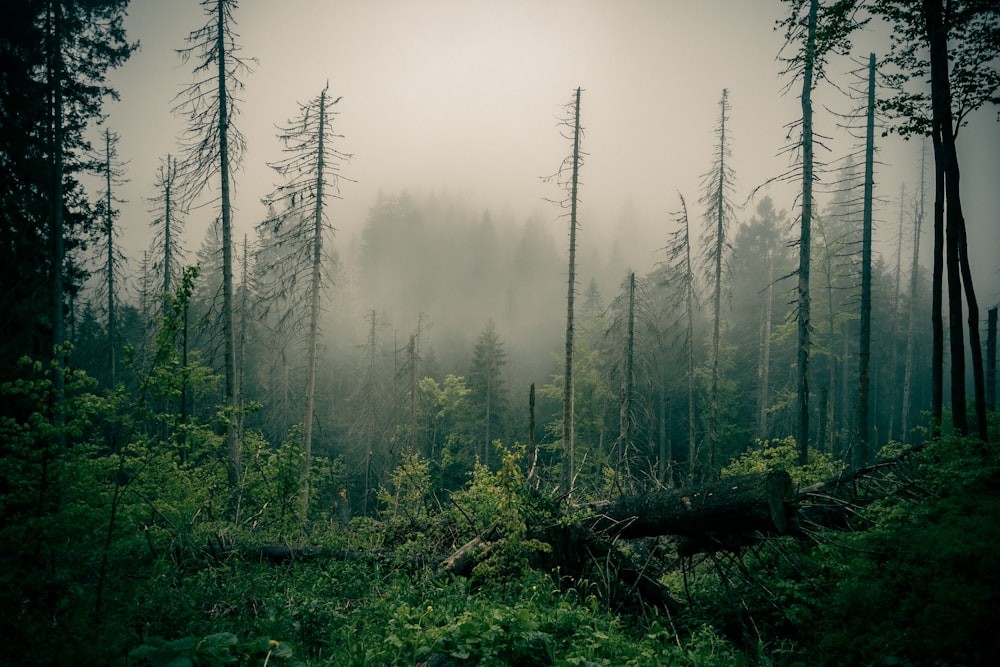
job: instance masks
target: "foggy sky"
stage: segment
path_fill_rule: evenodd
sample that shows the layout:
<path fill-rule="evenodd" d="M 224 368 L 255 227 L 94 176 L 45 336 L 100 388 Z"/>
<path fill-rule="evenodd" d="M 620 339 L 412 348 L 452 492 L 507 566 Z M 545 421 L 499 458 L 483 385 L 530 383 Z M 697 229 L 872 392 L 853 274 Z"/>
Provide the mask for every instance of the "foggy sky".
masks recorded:
<path fill-rule="evenodd" d="M 348 178 L 330 212 L 341 251 L 355 238 L 379 192 L 436 191 L 462 196 L 474 207 L 505 211 L 519 221 L 534 213 L 548 220 L 557 239 L 565 236 L 558 210 L 543 199 L 562 197 L 554 185 L 539 178 L 554 173 L 570 147 L 556 123 L 574 88 L 582 86 L 585 163 L 581 175 L 581 244 L 601 247 L 616 237 L 615 223 L 627 205 L 635 206 L 649 242 L 649 255 L 625 258 L 639 271 L 651 266 L 680 192 L 688 199 L 692 220 L 699 219 L 700 176 L 710 167 L 721 90 L 728 87 L 732 110 L 729 126 L 739 202 L 756 186 L 787 169 L 785 126 L 799 115 L 797 89 L 782 97 L 781 34 L 772 29 L 785 10 L 778 0 L 629 1 L 567 0 L 485 2 L 465 0 L 372 0 L 347 2 L 242 0 L 236 15 L 244 56 L 258 60 L 246 83 L 235 122 L 247 136 L 248 148 L 242 169 L 236 172 L 234 234 L 251 233 L 265 212 L 259 200 L 273 189 L 277 178 L 265 164 L 281 155 L 274 130 L 329 81 L 331 96 L 343 96 L 333 129 L 344 136 L 336 148 L 355 157 L 340 170 Z M 123 243 L 135 266 L 149 240 L 147 204 L 159 158 L 178 151 L 176 141 L 184 121 L 171 113 L 174 97 L 191 79 L 191 64 L 182 64 L 174 51 L 206 20 L 196 0 L 175 1 L 133 0 L 126 24 L 129 39 L 141 41 L 141 50 L 110 79 L 123 99 L 107 106 L 107 127 L 122 134 L 120 154 L 128 163 L 129 184 L 123 189 Z M 1000 231 L 996 211 L 1000 209 L 1000 130 L 994 110 L 984 110 L 961 135 L 962 185 L 976 285 L 984 309 L 1000 300 Z M 887 201 L 876 213 L 884 249 L 895 235 L 900 182 L 916 189 L 919 144 L 879 138 L 881 157 L 876 194 Z M 817 104 L 817 131 L 832 138 L 831 147 L 846 153 L 852 141 L 836 128 L 836 120 Z M 187 248 L 196 249 L 215 210 L 206 206 L 188 215 Z M 856 37 L 858 58 L 887 50 L 886 36 L 871 34 Z M 821 83 L 819 102 L 847 112 L 851 103 Z M 848 60 L 831 63 L 830 76 L 846 84 L 855 65 Z M 794 186 L 769 190 L 778 208 L 791 209 Z M 737 218 L 749 219 L 755 206 L 752 202 Z"/>

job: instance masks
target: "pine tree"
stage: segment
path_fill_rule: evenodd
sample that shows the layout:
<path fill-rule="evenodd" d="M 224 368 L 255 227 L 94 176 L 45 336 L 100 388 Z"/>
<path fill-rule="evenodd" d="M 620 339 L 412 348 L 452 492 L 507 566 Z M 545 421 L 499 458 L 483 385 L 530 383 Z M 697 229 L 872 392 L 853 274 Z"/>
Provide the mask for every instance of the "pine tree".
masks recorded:
<path fill-rule="evenodd" d="M 817 83 L 825 77 L 824 70 L 827 56 L 832 53 L 843 52 L 849 44 L 847 38 L 856 25 L 854 18 L 856 9 L 854 0 L 838 0 L 828 7 L 821 7 L 819 0 L 787 0 L 791 6 L 790 15 L 780 23 L 785 29 L 785 48 L 795 45 L 795 54 L 785 59 L 785 75 L 790 77 L 789 88 L 801 78 L 800 106 L 802 115 L 792 126 L 801 128 L 799 138 L 787 149 L 798 158 L 798 167 L 780 178 L 787 180 L 799 180 L 801 187 L 798 279 L 796 300 L 798 332 L 797 375 L 797 398 L 798 426 L 796 435 L 799 465 L 807 464 L 810 433 L 810 406 L 809 367 L 811 348 L 811 327 L 810 261 L 813 208 L 813 186 L 818 166 L 814 158 L 815 145 L 812 94 Z"/>
<path fill-rule="evenodd" d="M 195 199 L 206 189 L 213 178 L 218 178 L 220 220 L 222 243 L 222 309 L 221 313 L 225 379 L 224 398 L 227 413 L 224 419 L 227 447 L 227 468 L 230 487 L 235 489 L 239 481 L 241 466 L 236 414 L 238 410 L 233 287 L 233 250 L 231 188 L 233 183 L 232 172 L 240 164 L 245 148 L 245 140 L 233 120 L 237 113 L 234 103 L 237 91 L 243 88 L 242 76 L 249 72 L 248 62 L 239 55 L 240 47 L 236 44 L 235 21 L 236 0 L 201 0 L 201 6 L 207 18 L 205 25 L 187 36 L 188 46 L 179 51 L 184 62 L 195 56 L 194 81 L 179 93 L 180 103 L 174 108 L 186 117 L 188 124 L 183 140 L 183 157 L 180 168 L 184 184 L 185 202 Z"/>
<path fill-rule="evenodd" d="M 153 230 L 153 238 L 150 246 L 154 270 L 160 273 L 160 283 L 164 299 L 168 299 L 173 287 L 172 283 L 179 277 L 184 265 L 186 251 L 183 245 L 184 219 L 183 210 L 180 205 L 179 178 L 179 166 L 176 159 L 168 153 L 157 169 L 154 186 L 158 194 L 149 200 L 153 217 L 150 224 Z"/>
<path fill-rule="evenodd" d="M 571 103 L 566 106 L 567 115 L 562 122 L 563 128 L 572 129 L 572 135 L 562 135 L 572 141 L 572 150 L 562 163 L 559 170 L 553 177 L 566 192 L 566 197 L 558 202 L 561 207 L 569 210 L 569 240 L 565 343 L 563 393 L 562 450 L 560 492 L 567 497 L 572 494 L 575 477 L 575 439 L 573 361 L 574 339 L 574 301 L 576 289 L 576 248 L 577 244 L 579 171 L 585 154 L 581 150 L 582 129 L 580 119 L 581 88 L 577 88 Z"/>
<path fill-rule="evenodd" d="M 305 331 L 306 369 L 305 407 L 303 421 L 302 516 L 308 515 L 317 368 L 320 338 L 319 319 L 324 292 L 330 281 L 325 269 L 330 259 L 328 254 L 333 232 L 329 219 L 329 200 L 339 195 L 339 162 L 348 156 L 333 149 L 333 140 L 339 137 L 331 130 L 332 108 L 342 99 L 329 100 L 327 84 L 318 96 L 300 106 L 299 114 L 280 130 L 279 136 L 286 156 L 280 161 L 270 165 L 285 181 L 265 202 L 273 213 L 261 224 L 267 227 L 283 254 L 280 260 L 265 268 L 271 279 L 268 290 L 287 299 L 288 319 L 292 331 Z"/>
<path fill-rule="evenodd" d="M 703 177 L 703 193 L 700 203 L 706 207 L 705 218 L 707 225 L 702 237 L 702 250 L 707 284 L 711 286 L 713 317 L 713 337 L 712 335 L 710 402 L 707 441 L 709 474 L 714 474 L 716 442 L 718 435 L 719 387 L 719 355 L 721 320 L 721 307 L 724 295 L 723 284 L 728 275 L 729 231 L 734 215 L 734 208 L 731 200 L 734 190 L 734 174 L 729 162 L 731 155 L 731 141 L 727 136 L 727 124 L 730 107 L 728 100 L 728 90 L 723 89 L 719 104 L 720 112 L 716 135 L 718 142 L 715 148 L 712 167 Z"/>
<path fill-rule="evenodd" d="M 107 339 L 107 356 L 110 387 L 116 386 L 117 349 L 119 341 L 118 322 L 118 307 L 120 303 L 121 279 L 125 262 L 125 257 L 118 244 L 120 230 L 115 223 L 120 214 L 115 205 L 124 202 L 114 195 L 114 188 L 125 183 L 124 174 L 124 164 L 118 159 L 117 146 L 120 136 L 106 128 L 102 138 L 104 144 L 100 170 L 104 187 L 98 207 L 98 212 L 102 220 L 100 235 L 103 241 L 102 258 L 103 269 L 100 274 L 102 292 L 104 297 Z"/>
<path fill-rule="evenodd" d="M 494 439 L 505 435 L 506 409 L 507 398 L 503 372 L 506 363 L 506 352 L 497 332 L 495 323 L 491 317 L 487 322 L 474 347 L 472 365 L 469 376 L 469 385 L 473 402 L 479 411 L 478 420 L 482 435 L 481 459 L 484 465 L 490 466 L 490 453 Z"/>
<path fill-rule="evenodd" d="M 664 274 L 662 285 L 668 289 L 673 297 L 667 303 L 672 312 L 668 314 L 668 321 L 675 323 L 674 329 L 678 329 L 687 382 L 688 424 L 688 481 L 693 484 L 698 470 L 698 451 L 696 433 L 695 394 L 694 321 L 694 315 L 697 304 L 696 279 L 692 262 L 689 219 L 684 195 L 679 195 L 681 209 L 672 215 L 679 228 L 670 233 L 665 250 L 666 258 L 662 263 Z"/>

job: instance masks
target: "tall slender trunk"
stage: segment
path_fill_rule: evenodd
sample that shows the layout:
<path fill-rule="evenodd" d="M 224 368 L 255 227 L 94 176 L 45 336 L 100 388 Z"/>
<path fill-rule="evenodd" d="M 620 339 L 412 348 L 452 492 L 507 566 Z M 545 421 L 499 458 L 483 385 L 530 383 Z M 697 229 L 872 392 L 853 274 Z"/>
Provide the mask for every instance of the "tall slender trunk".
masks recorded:
<path fill-rule="evenodd" d="M 925 148 L 921 149 L 921 170 L 919 194 L 914 211 L 914 235 L 910 282 L 910 305 L 908 317 L 908 326 L 904 368 L 903 391 L 901 411 L 901 435 L 904 442 L 909 442 L 910 422 L 910 411 L 916 327 L 916 312 L 919 281 L 919 253 L 921 229 L 924 215 L 925 183 Z M 939 424 L 939 420 L 934 420 Z"/>
<path fill-rule="evenodd" d="M 722 287 L 723 255 L 726 241 L 725 237 L 726 139 L 726 109 L 728 92 L 725 88 L 722 94 L 720 120 L 719 157 L 717 189 L 714 195 L 716 212 L 715 247 L 713 251 L 714 272 L 713 277 L 713 320 L 712 363 L 710 397 L 710 409 L 708 429 L 708 470 L 710 475 L 715 475 L 715 454 L 718 432 L 718 393 Z"/>
<path fill-rule="evenodd" d="M 490 424 L 491 420 L 492 396 L 492 369 L 489 364 L 486 369 L 486 397 L 485 432 L 484 463 L 487 467 L 490 465 L 489 456 L 492 442 Z"/>
<path fill-rule="evenodd" d="M 172 230 L 171 226 L 172 204 L 172 188 L 173 182 L 171 174 L 173 169 L 170 155 L 168 154 L 166 160 L 166 172 L 167 176 L 164 180 L 164 259 L 163 292 L 166 299 L 171 287 L 171 266 L 173 261 L 172 252 Z"/>
<path fill-rule="evenodd" d="M 897 413 L 896 408 L 896 400 L 899 395 L 898 388 L 898 358 L 899 350 L 898 337 L 900 308 L 902 253 L 903 248 L 902 239 L 904 230 L 905 184 L 901 184 L 899 219 L 897 234 L 895 277 L 893 295 L 891 336 L 890 385 L 891 394 L 888 429 L 886 436 L 887 441 L 893 441 L 895 437 L 895 430 Z"/>
<path fill-rule="evenodd" d="M 810 6 L 801 98 L 802 122 L 802 156 L 803 162 L 801 227 L 799 243 L 799 262 L 797 296 L 798 318 L 798 351 L 797 355 L 798 373 L 797 401 L 799 417 L 798 424 L 798 461 L 800 465 L 808 464 L 809 428 L 809 380 L 810 338 L 810 298 L 809 287 L 813 170 L 813 125 L 811 96 L 813 85 L 818 0 L 811 0 Z"/>
<path fill-rule="evenodd" d="M 987 325 L 986 385 L 986 396 L 987 408 L 991 411 L 995 409 L 996 393 L 996 364 L 998 309 L 996 306 L 988 310 Z"/>
<path fill-rule="evenodd" d="M 872 205 L 874 178 L 873 174 L 874 162 L 875 53 L 871 53 L 869 59 L 868 96 L 865 165 L 862 259 L 861 314 L 859 352 L 859 382 L 855 440 L 852 452 L 852 463 L 855 470 L 862 467 L 870 460 L 869 426 L 870 406 L 871 306 L 872 219 Z"/>
<path fill-rule="evenodd" d="M 115 292 L 114 229 L 112 206 L 112 135 L 110 130 L 106 128 L 105 133 L 105 218 L 107 286 L 108 348 L 108 356 L 110 387 L 114 387 L 116 383 L 116 343 L 117 337 L 115 303 L 114 296 Z"/>
<path fill-rule="evenodd" d="M 311 245 L 312 260 L 310 285 L 309 306 L 310 311 L 307 350 L 307 378 L 305 404 L 305 413 L 303 419 L 303 435 L 302 508 L 304 517 L 308 515 L 310 492 L 310 475 L 312 459 L 312 444 L 319 331 L 318 327 L 320 307 L 323 247 L 324 158 L 325 154 L 326 88 L 320 95 L 317 155 L 317 174 L 315 185 L 316 192 Z"/>
<path fill-rule="evenodd" d="M 244 433 L 244 427 L 246 411 L 245 398 L 246 370 L 246 361 L 249 321 L 249 255 L 248 236 L 244 233 L 243 251 L 241 261 L 241 292 L 240 315 L 238 348 L 239 360 L 237 368 L 237 388 L 239 404 L 237 436 L 242 440 Z"/>
<path fill-rule="evenodd" d="M 620 447 L 619 451 L 620 465 L 619 469 L 630 484 L 631 478 L 629 455 L 631 438 L 632 402 L 634 385 L 633 370 L 634 346 L 635 292 L 635 275 L 633 271 L 629 277 L 629 291 L 628 316 L 624 363 L 621 392 L 620 409 L 620 431 L 619 435 Z"/>
<path fill-rule="evenodd" d="M 690 484 L 694 483 L 697 470 L 697 462 L 698 456 L 696 434 L 695 389 L 694 328 L 694 290 L 690 247 L 689 222 L 685 206 L 684 217 L 684 228 L 686 260 L 685 271 L 688 278 L 688 284 L 685 293 L 686 342 L 688 390 L 688 437 L 689 463 L 688 480 Z"/>
<path fill-rule="evenodd" d="M 580 106 L 581 88 L 575 90 L 573 148 L 570 202 L 570 234 L 567 299 L 567 318 L 566 322 L 563 415 L 561 493 L 568 496 L 572 494 L 575 475 L 575 424 L 574 419 L 575 397 L 573 377 L 574 301 L 575 293 L 576 269 L 575 265 L 579 168 L 580 160 Z"/>
<path fill-rule="evenodd" d="M 376 350 L 377 342 L 376 333 L 377 317 L 376 312 L 373 308 L 370 312 L 370 323 L 367 350 L 368 359 L 367 380 L 368 387 L 371 393 L 364 399 L 368 402 L 367 409 L 371 411 L 375 400 L 375 394 Z M 371 419 L 364 432 L 365 446 L 365 483 L 363 499 L 363 516 L 369 516 L 369 505 L 370 491 L 372 487 L 374 431 L 376 426 L 376 419 Z"/>
<path fill-rule="evenodd" d="M 767 249 L 768 280 L 761 322 L 760 335 L 760 347 L 758 369 L 758 405 L 757 436 L 762 440 L 767 438 L 768 431 L 769 381 L 771 334 L 773 311 L 774 271 L 774 259 L 772 251 Z"/>
<path fill-rule="evenodd" d="M 939 135 L 936 131 L 932 135 L 932 144 L 934 159 L 933 244 L 932 279 L 932 412 L 931 438 L 935 438 L 941 435 L 943 416 L 943 386 L 944 344 L 943 302 L 944 250 L 944 175 L 939 156 L 941 152 Z"/>
<path fill-rule="evenodd" d="M 661 485 L 673 487 L 673 458 L 672 443 L 669 439 L 667 425 L 667 400 L 666 382 L 664 382 L 663 387 L 659 393 L 659 417 L 658 421 L 659 439 L 659 450 L 657 478 Z"/>
<path fill-rule="evenodd" d="M 238 408 L 235 361 L 235 336 L 233 298 L 233 265 L 232 210 L 230 196 L 230 174 L 228 128 L 230 122 L 227 95 L 227 68 L 229 60 L 226 50 L 226 39 L 225 9 L 223 0 L 217 0 L 217 37 L 218 63 L 217 74 L 219 105 L 218 127 L 219 143 L 222 240 L 223 246 L 223 295 L 222 322 L 224 343 L 225 402 L 228 413 L 225 420 L 225 430 L 227 445 L 227 473 L 230 487 L 235 489 L 239 482 L 241 463 L 240 443 L 237 436 L 236 419 Z"/>
<path fill-rule="evenodd" d="M 64 136 L 63 81 L 64 67 L 62 50 L 63 26 L 62 5 L 61 1 L 53 1 L 50 7 L 49 54 L 49 76 L 51 121 L 50 136 L 50 165 L 51 173 L 50 226 L 51 268 L 50 285 L 51 341 L 55 364 L 53 370 L 53 420 L 56 426 L 56 443 L 61 451 L 66 445 L 61 404 L 65 392 L 63 369 L 65 354 L 62 347 L 65 342 L 64 299 L 64 280 L 63 271 L 65 260 L 64 219 L 64 192 L 63 187 L 64 157 L 63 146 Z M 44 494 L 46 484 L 44 479 L 48 450 L 43 460 L 43 482 L 40 486 L 40 494 Z"/>

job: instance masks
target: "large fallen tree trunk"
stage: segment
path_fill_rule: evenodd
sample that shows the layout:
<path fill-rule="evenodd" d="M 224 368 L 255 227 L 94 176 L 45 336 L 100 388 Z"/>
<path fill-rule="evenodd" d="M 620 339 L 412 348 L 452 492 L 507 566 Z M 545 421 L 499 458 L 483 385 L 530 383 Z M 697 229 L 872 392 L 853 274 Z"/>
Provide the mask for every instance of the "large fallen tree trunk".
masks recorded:
<path fill-rule="evenodd" d="M 625 539 L 666 535 L 693 537 L 711 534 L 763 532 L 773 534 L 787 534 L 793 529 L 795 521 L 794 490 L 790 476 L 784 470 L 726 478 L 694 488 L 661 490 L 588 505 L 581 507 L 597 514 L 589 524 L 592 530 Z"/>

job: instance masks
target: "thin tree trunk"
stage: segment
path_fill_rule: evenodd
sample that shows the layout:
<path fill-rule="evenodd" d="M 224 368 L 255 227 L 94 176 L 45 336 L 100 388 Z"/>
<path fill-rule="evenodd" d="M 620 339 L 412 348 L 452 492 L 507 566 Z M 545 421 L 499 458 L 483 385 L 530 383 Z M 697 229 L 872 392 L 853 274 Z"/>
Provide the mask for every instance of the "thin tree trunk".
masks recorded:
<path fill-rule="evenodd" d="M 575 475 L 575 432 L 574 409 L 575 397 L 573 377 L 574 300 L 575 294 L 575 263 L 577 220 L 577 203 L 580 154 L 580 104 L 581 88 L 575 90 L 572 173 L 570 200 L 570 235 L 567 296 L 567 318 L 566 322 L 563 415 L 561 493 L 568 496 L 572 494 Z"/>
<path fill-rule="evenodd" d="M 687 343 L 688 411 L 689 472 L 688 479 L 690 484 L 694 484 L 697 468 L 697 453 L 695 398 L 695 368 L 693 331 L 694 313 L 694 298 L 693 291 L 689 287 L 686 297 Z M 688 267 L 690 271 L 690 247 L 688 243 Z"/>
<path fill-rule="evenodd" d="M 51 2 L 51 20 L 49 56 L 49 82 L 51 94 L 51 134 L 50 154 L 51 164 L 50 236 L 51 248 L 51 305 L 52 351 L 55 364 L 53 370 L 53 420 L 56 426 L 55 438 L 60 451 L 66 446 L 65 433 L 61 427 L 63 422 L 61 403 L 65 392 L 63 370 L 65 354 L 62 348 L 65 342 L 64 301 L 64 282 L 63 269 L 65 261 L 63 174 L 64 170 L 63 135 L 64 114 L 62 81 L 63 77 L 62 34 L 63 25 L 62 2 Z M 39 490 L 42 495 L 45 490 L 45 466 L 43 462 L 43 480 Z"/>
<path fill-rule="evenodd" d="M 869 59 L 868 96 L 865 166 L 863 229 L 862 250 L 862 281 L 859 359 L 859 385 L 856 424 L 856 436 L 852 452 L 852 464 L 855 469 L 864 467 L 870 459 L 869 427 L 870 407 L 870 360 L 871 338 L 871 273 L 872 251 L 872 205 L 874 178 L 873 174 L 874 160 L 875 54 L 871 53 Z"/>
<path fill-rule="evenodd" d="M 114 296 L 115 292 L 114 257 L 114 235 L 112 205 L 112 135 L 110 130 L 106 128 L 105 133 L 105 206 L 106 260 L 107 284 L 108 354 L 110 387 L 114 387 L 116 383 L 116 342 L 117 338 L 115 304 Z"/>
<path fill-rule="evenodd" d="M 808 462 L 809 430 L 809 379 L 810 337 L 810 300 L 809 287 L 813 170 L 813 128 L 811 96 L 813 83 L 818 0 L 811 0 L 810 7 L 801 99 L 802 119 L 802 156 L 803 161 L 801 229 L 799 243 L 799 258 L 797 298 L 798 316 L 798 377 L 797 400 L 799 417 L 798 432 L 798 463 L 805 466 Z"/>
<path fill-rule="evenodd" d="M 910 422 L 910 411 L 914 357 L 917 299 L 919 284 L 919 253 L 921 229 L 924 215 L 925 183 L 925 151 L 922 146 L 921 157 L 921 170 L 919 198 L 916 204 L 914 214 L 914 235 L 910 282 L 910 303 L 906 349 L 904 367 L 903 394 L 901 412 L 901 421 L 902 437 L 904 442 L 909 442 Z"/>
<path fill-rule="evenodd" d="M 988 310 L 986 370 L 986 396 L 987 408 L 991 411 L 995 409 L 996 391 L 996 361 L 998 308 L 996 306 Z"/>
<path fill-rule="evenodd" d="M 237 386 L 239 401 L 238 426 L 237 433 L 239 438 L 243 439 L 246 409 L 245 404 L 246 358 L 248 333 L 249 303 L 249 257 L 248 236 L 244 234 L 243 252 L 241 266 L 241 293 L 239 339 L 239 350 L 238 381 Z"/>
<path fill-rule="evenodd" d="M 895 281 L 893 297 L 891 337 L 890 386 L 891 395 L 887 441 L 895 440 L 895 427 L 897 414 L 896 407 L 896 399 L 899 395 L 897 390 L 898 384 L 898 358 L 899 346 L 897 340 L 897 336 L 899 328 L 899 320 L 901 281 L 902 240 L 904 228 L 905 183 L 900 186 L 900 210 L 897 236 Z"/>
<path fill-rule="evenodd" d="M 631 479 L 629 456 L 631 437 L 632 402 L 633 384 L 634 329 L 635 307 L 635 275 L 633 271 L 629 277 L 629 299 L 626 343 L 620 405 L 619 462 L 619 469 L 626 480 L 630 483 Z"/>
<path fill-rule="evenodd" d="M 715 475 L 715 454 L 718 432 L 718 388 L 721 317 L 723 254 L 726 245 L 725 232 L 725 199 L 726 177 L 725 159 L 726 153 L 726 115 L 728 91 L 724 89 L 722 94 L 720 120 L 718 180 L 716 193 L 714 193 L 716 213 L 715 246 L 713 250 L 714 273 L 713 278 L 713 319 L 712 364 L 710 396 L 710 409 L 708 431 L 708 470 L 710 475 Z"/>
<path fill-rule="evenodd" d="M 302 509 L 304 518 L 308 516 L 310 497 L 310 477 L 312 458 L 312 445 L 319 330 L 318 326 L 320 306 L 323 247 L 323 228 L 324 148 L 326 112 L 326 88 L 320 94 L 317 158 L 317 175 L 315 183 L 316 192 L 311 245 L 312 257 L 309 305 L 310 311 L 307 350 L 307 378 L 303 427 Z"/>
<path fill-rule="evenodd" d="M 230 487 L 235 489 L 239 482 L 241 463 L 240 443 L 237 436 L 236 415 L 238 408 L 235 361 L 235 336 L 233 303 L 232 210 L 230 198 L 230 175 L 228 131 L 229 119 L 227 92 L 227 68 L 229 64 L 226 48 L 225 8 L 222 0 L 217 1 L 217 31 L 219 116 L 218 121 L 221 192 L 221 212 L 223 255 L 223 298 L 222 321 L 224 345 L 225 401 L 228 414 L 225 419 L 225 430 L 227 445 L 227 473 Z"/>
<path fill-rule="evenodd" d="M 171 214 L 171 191 L 173 183 L 172 176 L 171 156 L 168 153 L 166 161 L 166 172 L 167 176 L 164 180 L 164 264 L 163 287 L 164 298 L 167 299 L 170 291 L 171 285 L 172 243 Z"/>
<path fill-rule="evenodd" d="M 758 369 L 758 439 L 767 439 L 768 427 L 767 411 L 769 404 L 770 343 L 773 313 L 774 267 L 774 259 L 773 254 L 769 248 L 767 252 L 768 271 L 768 284 L 765 298 L 764 311 L 761 324 L 760 341 L 760 349 Z"/>

